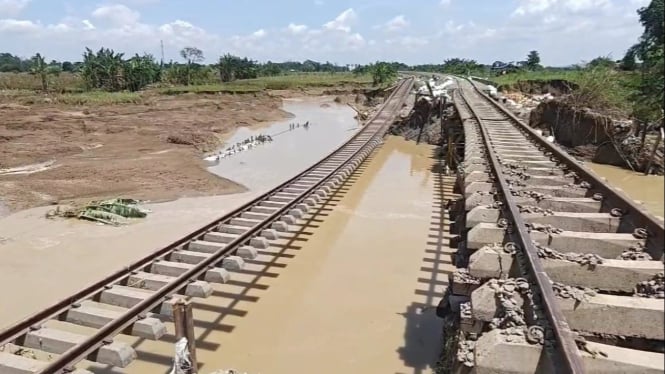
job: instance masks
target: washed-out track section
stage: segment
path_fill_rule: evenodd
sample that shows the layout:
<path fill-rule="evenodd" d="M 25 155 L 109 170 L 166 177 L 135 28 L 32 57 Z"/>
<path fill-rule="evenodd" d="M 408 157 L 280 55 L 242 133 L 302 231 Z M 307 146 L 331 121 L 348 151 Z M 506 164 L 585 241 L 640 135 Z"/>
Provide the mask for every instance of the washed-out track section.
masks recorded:
<path fill-rule="evenodd" d="M 613 188 L 518 119 L 498 102 L 489 97 L 476 82 L 458 79 L 459 87 L 453 95 L 465 136 L 464 160 L 458 171 L 457 188 L 463 198 L 451 203 L 450 213 L 454 218 L 458 249 L 453 259 L 457 269 L 452 275 L 439 314 L 446 318 L 449 366 L 454 373 L 664 373 L 663 223 L 621 192 Z"/>
<path fill-rule="evenodd" d="M 74 366 L 84 359 L 117 367 L 127 367 L 137 356 L 132 346 L 112 339 L 119 334 L 127 334 L 151 340 L 160 339 L 166 332 L 165 317 L 171 317 L 173 303 L 180 298 L 206 298 L 213 293 L 213 284 L 223 284 L 229 282 L 235 271 L 242 271 L 246 261 L 254 259 L 259 251 L 268 247 L 293 225 L 303 218 L 306 212 L 324 201 L 342 184 L 382 141 L 383 136 L 403 105 L 413 85 L 413 77 L 402 80 L 366 125 L 346 143 L 314 165 L 281 185 L 195 232 L 46 309 L 0 332 L 0 347 L 5 347 L 4 352 L 0 351 L 0 373 L 38 373 L 87 372 Z M 53 359 L 45 362 L 9 353 L 7 348 L 36 350 L 51 355 Z M 92 328 L 93 334 L 87 336 L 72 332 L 81 326 Z"/>

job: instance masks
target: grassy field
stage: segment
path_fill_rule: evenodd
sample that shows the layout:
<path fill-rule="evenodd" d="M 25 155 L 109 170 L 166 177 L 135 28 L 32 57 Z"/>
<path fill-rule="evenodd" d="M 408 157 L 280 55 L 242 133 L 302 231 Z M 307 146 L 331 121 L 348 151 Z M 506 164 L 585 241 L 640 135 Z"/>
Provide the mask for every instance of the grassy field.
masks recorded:
<path fill-rule="evenodd" d="M 545 82 L 553 80 L 565 80 L 576 84 L 576 88 L 568 98 L 569 102 L 578 107 L 589 107 L 617 113 L 621 115 L 626 115 L 630 113 L 633 96 L 639 80 L 639 75 L 634 72 L 628 72 L 605 68 L 588 69 L 565 71 L 555 70 L 525 71 L 488 78 L 501 89 L 511 91 L 520 89 L 520 83 L 532 83 Z"/>
<path fill-rule="evenodd" d="M 368 75 L 357 76 L 351 73 L 303 73 L 301 74 L 292 74 L 235 81 L 226 83 L 195 86 L 180 86 L 160 88 L 159 91 L 164 94 L 199 93 L 248 93 L 269 90 L 300 89 L 322 87 L 332 87 L 349 84 L 362 85 L 368 85 L 372 83 L 371 77 Z"/>
<path fill-rule="evenodd" d="M 0 73 L 0 90 L 26 90 L 39 91 L 42 87 L 39 76 L 26 73 Z M 84 89 L 84 82 L 78 75 L 64 72 L 57 75 L 48 75 L 49 90 L 56 92 L 82 92 Z"/>
<path fill-rule="evenodd" d="M 560 79 L 577 83 L 583 75 L 583 72 L 578 70 L 570 71 L 548 70 L 543 70 L 539 71 L 524 71 L 491 77 L 488 79 L 495 82 L 500 85 L 510 85 L 522 81 L 533 80 L 537 81 L 556 80 Z"/>
<path fill-rule="evenodd" d="M 84 81 L 77 75 L 69 73 L 62 73 L 56 76 L 49 76 L 49 93 L 41 93 L 41 83 L 37 76 L 25 73 L 0 73 L 0 99 L 11 101 L 17 101 L 25 105 L 47 102 L 59 103 L 69 105 L 100 105 L 134 103 L 140 103 L 144 96 L 152 94 L 175 95 L 190 93 L 201 94 L 231 93 L 235 94 L 252 93 L 268 90 L 294 90 L 312 88 L 322 88 L 346 85 L 354 85 L 363 86 L 372 84 L 372 78 L 368 75 L 357 76 L 351 73 L 299 73 L 253 79 L 241 80 L 225 83 L 216 83 L 200 85 L 180 86 L 173 86 L 157 85 L 140 92 L 118 92 L 84 91 Z"/>

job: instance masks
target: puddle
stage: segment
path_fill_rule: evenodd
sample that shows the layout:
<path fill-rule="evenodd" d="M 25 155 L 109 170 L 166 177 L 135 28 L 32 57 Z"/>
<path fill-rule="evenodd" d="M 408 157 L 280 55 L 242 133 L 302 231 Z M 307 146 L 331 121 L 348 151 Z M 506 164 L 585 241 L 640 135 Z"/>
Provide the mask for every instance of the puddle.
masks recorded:
<path fill-rule="evenodd" d="M 584 164 L 602 177 L 606 178 L 612 186 L 622 189 L 632 199 L 641 201 L 646 208 L 652 213 L 661 217 L 665 216 L 664 199 L 665 185 L 663 176 L 650 175 L 646 176 L 641 173 L 613 166 L 591 163 Z"/>
<path fill-rule="evenodd" d="M 31 174 L 48 170 L 55 167 L 55 160 L 44 162 L 43 163 L 33 164 L 16 167 L 10 168 L 0 169 L 0 176 L 7 175 Z"/>
<path fill-rule="evenodd" d="M 223 148 L 242 141 L 253 136 L 268 135 L 274 140 L 256 146 L 251 149 L 231 155 L 218 161 L 216 165 L 208 168 L 212 173 L 239 183 L 250 189 L 261 189 L 273 187 L 303 170 L 326 155 L 349 139 L 358 130 L 358 123 L 354 118 L 355 112 L 347 106 L 335 103 L 332 98 L 306 99 L 286 99 L 282 109 L 293 114 L 293 117 L 259 129 L 245 128 L 238 129 Z M 301 123 L 300 127 L 290 130 L 291 123 Z M 308 121 L 310 125 L 307 129 L 301 125 Z"/>

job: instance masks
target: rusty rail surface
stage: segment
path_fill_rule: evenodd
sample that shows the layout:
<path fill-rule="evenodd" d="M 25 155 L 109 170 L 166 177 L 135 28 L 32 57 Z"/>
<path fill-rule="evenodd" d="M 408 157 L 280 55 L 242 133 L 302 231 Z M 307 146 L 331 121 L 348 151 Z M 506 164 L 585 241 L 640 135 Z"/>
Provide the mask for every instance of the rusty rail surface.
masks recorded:
<path fill-rule="evenodd" d="M 225 223 L 265 201 L 309 174 L 318 170 L 317 175 L 325 174 L 320 180 L 300 193 L 290 202 L 279 208 L 260 223 L 250 228 L 225 246 L 191 268 L 137 304 L 123 312 L 121 316 L 106 324 L 82 342 L 73 346 L 61 354 L 54 357 L 39 373 L 62 373 L 70 371 L 76 363 L 87 358 L 94 358 L 98 349 L 112 340 L 115 335 L 122 334 L 136 321 L 157 308 L 172 296 L 185 289 L 190 280 L 198 280 L 210 269 L 255 237 L 295 206 L 301 203 L 316 190 L 340 174 L 344 177 L 350 174 L 352 164 L 361 162 L 377 146 L 403 105 L 414 83 L 413 77 L 401 80 L 374 116 L 367 121 L 365 126 L 348 141 L 312 166 L 280 185 L 218 219 L 139 260 L 49 307 L 7 328 L 0 332 L 0 347 L 12 343 L 19 343 L 33 329 L 37 329 L 48 320 L 64 318 L 68 310 L 87 300 L 96 300 L 103 291 L 111 286 L 125 284 L 133 272 L 146 270 L 154 263 L 212 231 L 221 224 Z"/>

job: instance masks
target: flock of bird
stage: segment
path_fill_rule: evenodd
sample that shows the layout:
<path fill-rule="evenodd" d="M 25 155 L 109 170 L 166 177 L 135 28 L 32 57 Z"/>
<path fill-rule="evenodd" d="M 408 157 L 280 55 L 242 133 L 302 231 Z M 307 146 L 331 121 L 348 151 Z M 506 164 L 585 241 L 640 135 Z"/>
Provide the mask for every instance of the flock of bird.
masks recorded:
<path fill-rule="evenodd" d="M 262 134 L 254 136 L 252 136 L 242 141 L 232 145 L 221 151 L 215 154 L 205 157 L 204 160 L 214 162 L 231 156 L 241 152 L 246 151 L 263 144 L 273 142 L 273 136 Z M 303 124 L 297 123 L 289 123 L 289 131 L 293 130 L 302 126 L 303 128 L 307 129 L 310 125 L 309 120 Z"/>

